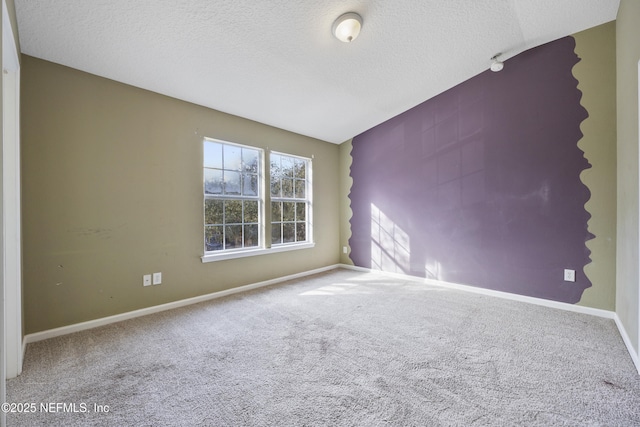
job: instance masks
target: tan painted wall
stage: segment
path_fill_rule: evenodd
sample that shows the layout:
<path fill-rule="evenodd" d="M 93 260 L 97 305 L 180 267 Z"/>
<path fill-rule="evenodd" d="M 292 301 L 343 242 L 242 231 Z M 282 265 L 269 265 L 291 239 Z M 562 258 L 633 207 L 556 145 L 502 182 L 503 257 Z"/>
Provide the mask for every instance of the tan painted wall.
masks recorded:
<path fill-rule="evenodd" d="M 128 86 L 24 55 L 22 70 L 22 151 L 25 333 L 32 333 L 266 280 L 337 263 L 339 258 L 338 146 L 302 136 Z M 204 264 L 199 259 L 203 252 L 202 142 L 203 136 L 212 137 L 313 158 L 315 248 Z M 142 275 L 162 271 L 163 285 L 142 287 Z"/>
<path fill-rule="evenodd" d="M 339 195 L 340 197 L 340 216 L 341 220 L 340 225 L 340 262 L 349 265 L 353 265 L 352 261 L 349 257 L 350 250 L 349 239 L 351 237 L 350 220 L 352 213 L 350 206 L 350 199 L 348 198 L 353 181 L 350 175 L 350 170 L 352 159 L 351 154 L 352 144 L 352 140 L 348 140 L 340 145 L 339 149 L 340 185 Z M 342 252 L 344 247 L 347 247 L 347 253 Z"/>
<path fill-rule="evenodd" d="M 582 92 L 581 104 L 588 111 L 589 117 L 581 123 L 581 129 L 584 135 L 579 144 L 592 166 L 581 174 L 582 181 L 591 190 L 591 197 L 584 207 L 592 215 L 588 223 L 589 231 L 596 237 L 586 243 L 591 252 L 592 262 L 585 267 L 585 272 L 593 286 L 585 291 L 579 304 L 586 306 L 609 310 L 615 310 L 616 185 L 616 116 L 615 21 L 573 35 L 576 41 L 576 53 L 582 59 L 573 69 L 573 74 L 579 81 L 578 87 Z"/>
<path fill-rule="evenodd" d="M 617 282 L 616 311 L 629 336 L 636 352 L 640 351 L 639 323 L 640 319 L 639 285 L 640 287 L 639 256 L 640 241 L 639 236 L 639 190 L 638 79 L 638 62 L 640 58 L 640 3 L 636 0 L 621 0 L 616 25 L 617 111 Z"/>

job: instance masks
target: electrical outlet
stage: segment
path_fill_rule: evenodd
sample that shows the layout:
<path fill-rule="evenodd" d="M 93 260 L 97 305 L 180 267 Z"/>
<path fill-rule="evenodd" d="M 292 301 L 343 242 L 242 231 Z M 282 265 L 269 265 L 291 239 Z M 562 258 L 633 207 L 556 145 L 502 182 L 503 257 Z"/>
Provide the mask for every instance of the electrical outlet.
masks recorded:
<path fill-rule="evenodd" d="M 162 273 L 160 272 L 155 272 L 157 273 L 153 273 L 153 285 L 158 285 L 162 283 Z"/>
<path fill-rule="evenodd" d="M 343 253 L 346 254 L 348 253 L 348 248 L 347 246 L 343 246 Z"/>
<path fill-rule="evenodd" d="M 143 286 L 150 286 L 152 283 L 152 276 L 149 274 L 145 275 L 143 275 Z"/>
<path fill-rule="evenodd" d="M 564 281 L 573 282 L 575 282 L 575 270 L 569 269 L 564 269 Z"/>

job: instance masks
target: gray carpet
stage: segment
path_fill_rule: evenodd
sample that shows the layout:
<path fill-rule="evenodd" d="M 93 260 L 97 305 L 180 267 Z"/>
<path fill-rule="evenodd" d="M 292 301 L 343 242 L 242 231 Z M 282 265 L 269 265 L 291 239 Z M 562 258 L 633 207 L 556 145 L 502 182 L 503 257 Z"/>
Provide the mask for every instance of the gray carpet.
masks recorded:
<path fill-rule="evenodd" d="M 613 321 L 594 317 L 389 278 L 378 274 L 339 270 L 308 278 L 28 345 L 23 375 L 8 381 L 8 402 L 37 403 L 36 413 L 8 414 L 8 426 L 545 426 L 640 426 L 640 380 Z M 59 412 L 43 412 L 40 403 L 69 404 L 52 407 Z M 94 405 L 109 406 L 109 412 L 94 413 Z"/>

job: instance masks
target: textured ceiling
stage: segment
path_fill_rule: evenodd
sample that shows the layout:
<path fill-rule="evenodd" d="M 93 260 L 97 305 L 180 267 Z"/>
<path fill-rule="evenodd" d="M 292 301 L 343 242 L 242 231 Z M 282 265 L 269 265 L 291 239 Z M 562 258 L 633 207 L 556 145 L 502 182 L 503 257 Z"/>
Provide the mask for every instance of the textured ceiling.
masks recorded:
<path fill-rule="evenodd" d="M 430 98 L 487 69 L 494 54 L 503 52 L 506 59 L 530 48 L 615 19 L 620 0 L 305 0 L 296 2 L 286 0 L 15 0 L 21 48 L 23 53 L 145 89 L 330 142 L 340 143 Z M 334 19 L 348 10 L 360 13 L 364 22 L 359 38 L 350 44 L 339 42 L 330 32 Z"/>

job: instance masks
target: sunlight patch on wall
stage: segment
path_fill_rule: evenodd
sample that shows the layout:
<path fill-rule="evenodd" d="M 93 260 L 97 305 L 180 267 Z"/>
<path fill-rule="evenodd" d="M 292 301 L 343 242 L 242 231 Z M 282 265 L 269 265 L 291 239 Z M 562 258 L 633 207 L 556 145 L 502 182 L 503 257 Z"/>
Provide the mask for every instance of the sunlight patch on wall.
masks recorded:
<path fill-rule="evenodd" d="M 441 263 L 434 259 L 427 259 L 425 266 L 425 277 L 431 279 L 442 280 L 442 268 Z"/>
<path fill-rule="evenodd" d="M 372 202 L 371 207 L 371 268 L 384 271 L 408 274 L 410 270 L 410 240 L 409 235 L 374 204 Z"/>

